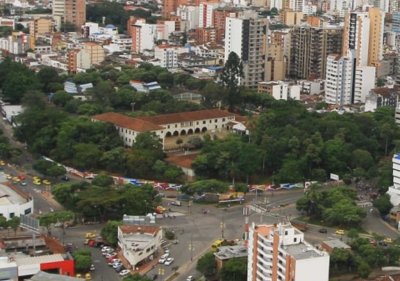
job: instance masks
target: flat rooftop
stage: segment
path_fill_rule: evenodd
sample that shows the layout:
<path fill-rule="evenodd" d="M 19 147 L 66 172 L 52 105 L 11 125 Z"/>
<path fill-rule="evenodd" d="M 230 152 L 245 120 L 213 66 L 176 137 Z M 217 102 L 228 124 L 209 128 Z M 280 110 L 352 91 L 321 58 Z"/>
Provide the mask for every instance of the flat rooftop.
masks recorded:
<path fill-rule="evenodd" d="M 11 188 L 1 183 L 3 183 L 7 182 L 7 181 L 4 177 L 4 175 L 0 174 L 0 206 L 3 206 L 17 204 L 23 204 L 27 202 L 27 199 L 22 196 Z"/>
<path fill-rule="evenodd" d="M 322 242 L 328 246 L 333 249 L 333 248 L 350 249 L 351 249 L 351 247 L 345 243 L 341 241 L 338 239 L 334 239 L 325 241 Z"/>
<path fill-rule="evenodd" d="M 54 255 L 49 255 L 30 257 L 22 257 L 18 256 L 14 257 L 14 259 L 18 266 L 34 265 L 38 264 L 54 262 L 58 262 L 63 261 L 65 260 L 62 254 L 52 254 Z"/>
<path fill-rule="evenodd" d="M 325 255 L 323 252 L 319 251 L 310 245 L 308 245 L 304 243 L 299 243 L 301 244 L 289 245 L 283 247 L 285 247 L 285 251 L 288 253 L 297 260 L 308 259 L 313 258 L 317 258 L 321 257 Z"/>
<path fill-rule="evenodd" d="M 244 258 L 248 256 L 248 253 L 247 248 L 244 247 L 244 245 L 236 245 L 234 246 L 225 246 L 219 247 L 219 252 L 217 252 L 214 254 L 218 259 L 223 260 L 234 258 L 239 258 L 243 257 Z"/>

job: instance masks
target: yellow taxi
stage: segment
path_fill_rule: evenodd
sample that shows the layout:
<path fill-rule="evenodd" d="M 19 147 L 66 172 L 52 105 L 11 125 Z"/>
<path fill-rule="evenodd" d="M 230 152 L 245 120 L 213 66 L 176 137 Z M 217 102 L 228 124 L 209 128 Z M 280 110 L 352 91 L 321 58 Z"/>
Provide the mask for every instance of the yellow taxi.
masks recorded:
<path fill-rule="evenodd" d="M 335 233 L 339 235 L 344 235 L 345 233 L 345 231 L 343 230 L 337 230 Z"/>
<path fill-rule="evenodd" d="M 9 174 L 5 174 L 5 176 L 7 180 L 11 180 L 12 178 L 13 177 Z"/>
<path fill-rule="evenodd" d="M 88 272 L 85 276 L 85 280 L 92 280 L 90 272 L 89 274 Z"/>
<path fill-rule="evenodd" d="M 96 236 L 96 234 L 92 233 L 86 233 L 85 238 L 90 239 L 97 237 Z"/>
<path fill-rule="evenodd" d="M 52 184 L 51 183 L 51 182 L 47 180 L 43 180 L 43 184 L 48 185 Z"/>
<path fill-rule="evenodd" d="M 17 177 L 13 177 L 12 180 L 14 182 L 18 182 L 16 183 L 20 182 L 20 179 Z"/>
<path fill-rule="evenodd" d="M 40 180 L 40 178 L 36 176 L 34 176 L 33 179 L 34 181 L 39 180 Z"/>
<path fill-rule="evenodd" d="M 1 166 L 5 166 L 6 164 L 4 161 L 0 160 L 0 164 Z"/>
<path fill-rule="evenodd" d="M 384 242 L 389 244 L 394 242 L 393 241 L 391 238 L 385 238 L 383 241 Z"/>
<path fill-rule="evenodd" d="M 34 184 L 39 186 L 40 184 L 41 186 L 41 181 L 39 180 L 34 180 L 33 183 Z"/>

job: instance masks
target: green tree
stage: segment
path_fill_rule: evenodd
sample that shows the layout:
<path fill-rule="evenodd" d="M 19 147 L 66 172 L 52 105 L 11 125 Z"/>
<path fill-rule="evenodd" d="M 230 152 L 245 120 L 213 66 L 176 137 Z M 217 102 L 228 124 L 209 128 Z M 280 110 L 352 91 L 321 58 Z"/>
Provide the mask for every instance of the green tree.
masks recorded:
<path fill-rule="evenodd" d="M 220 270 L 219 275 L 220 276 L 222 281 L 240 280 L 244 281 L 247 280 L 247 259 L 239 258 L 233 258 L 229 259 L 225 266 Z"/>
<path fill-rule="evenodd" d="M 101 232 L 101 236 L 105 239 L 110 243 L 112 244 L 116 244 L 118 241 L 118 227 L 122 225 L 122 222 L 118 221 L 108 221 L 102 229 Z"/>
<path fill-rule="evenodd" d="M 362 278 L 368 278 L 368 277 L 372 271 L 369 264 L 365 262 L 361 262 L 358 267 L 357 270 L 358 275 Z"/>
<path fill-rule="evenodd" d="M 74 99 L 72 95 L 66 92 L 66 91 L 61 90 L 56 92 L 55 92 L 52 98 L 52 101 L 55 105 L 63 107 L 70 101 Z"/>
<path fill-rule="evenodd" d="M 384 78 L 378 78 L 376 81 L 377 88 L 378 87 L 384 87 L 386 82 Z"/>
<path fill-rule="evenodd" d="M 386 194 L 382 195 L 377 199 L 373 201 L 373 206 L 378 209 L 382 216 L 383 215 L 387 215 L 393 207 L 393 205 L 390 200 L 390 195 Z"/>
<path fill-rule="evenodd" d="M 93 115 L 97 114 L 102 113 L 102 110 L 100 106 L 96 104 L 88 103 L 83 103 L 77 107 L 76 113 L 77 113 L 80 115 Z"/>
<path fill-rule="evenodd" d="M 350 263 L 352 258 L 352 254 L 346 249 L 334 248 L 330 254 L 330 258 L 331 268 L 333 268 L 334 267 L 336 271 L 343 268 L 347 268 Z"/>
<path fill-rule="evenodd" d="M 79 143 L 81 144 L 76 144 L 73 148 L 74 152 L 73 159 L 74 166 L 80 169 L 92 169 L 98 166 L 101 156 L 102 158 L 102 153 L 100 149 L 99 149 L 97 145 L 89 143 Z"/>
<path fill-rule="evenodd" d="M 347 237 L 353 240 L 354 239 L 359 237 L 358 231 L 355 229 L 353 228 L 349 230 L 347 234 Z"/>
<path fill-rule="evenodd" d="M 92 181 L 92 184 L 97 186 L 104 187 L 109 187 L 112 185 L 114 185 L 114 181 L 113 178 L 105 174 L 101 173 L 102 174 L 98 174 Z"/>
<path fill-rule="evenodd" d="M 75 270 L 78 272 L 85 273 L 89 271 L 92 264 L 92 260 L 91 256 L 83 255 L 76 255 L 78 256 L 74 257 L 75 263 Z"/>
<path fill-rule="evenodd" d="M 53 83 L 56 83 L 60 81 L 60 79 L 58 73 L 55 68 L 51 67 L 43 67 L 45 68 L 41 68 L 37 74 L 38 81 L 43 85 L 42 88 L 43 92 L 47 93 L 51 93 L 50 85 Z"/>
<path fill-rule="evenodd" d="M 66 170 L 63 166 L 55 165 L 57 164 L 53 165 L 47 170 L 47 175 L 51 177 L 57 178 L 66 174 Z"/>
<path fill-rule="evenodd" d="M 215 274 L 216 272 L 216 263 L 214 253 L 210 252 L 202 256 L 198 261 L 196 266 L 196 270 L 200 272 L 206 276 L 207 277 L 209 277 Z"/>
<path fill-rule="evenodd" d="M 22 99 L 22 105 L 26 108 L 32 109 L 43 110 L 47 107 L 47 102 L 45 98 L 45 96 L 42 92 L 35 90 L 31 90 L 33 91 L 27 91 L 24 95 Z"/>
<path fill-rule="evenodd" d="M 110 172 L 125 172 L 129 153 L 124 147 L 118 147 L 104 153 L 100 160 L 101 164 Z"/>
<path fill-rule="evenodd" d="M 244 77 L 243 68 L 242 62 L 239 57 L 235 52 L 231 52 L 229 55 L 224 67 L 220 78 L 226 90 L 225 102 L 228 106 L 230 111 L 234 110 L 235 105 L 240 104 L 241 100 L 240 94 L 239 79 Z"/>
<path fill-rule="evenodd" d="M 151 279 L 149 277 L 145 276 L 141 276 L 141 275 L 137 273 L 135 274 L 126 276 L 125 278 L 124 276 L 124 281 L 151 281 Z"/>
<path fill-rule="evenodd" d="M 32 165 L 32 168 L 41 174 L 42 174 L 45 178 L 48 174 L 49 169 L 53 166 L 53 163 L 49 161 L 41 159 L 37 161 Z"/>
<path fill-rule="evenodd" d="M 68 222 L 72 222 L 74 218 L 74 213 L 70 211 L 62 211 L 54 213 L 54 217 L 56 220 L 56 221 L 60 222 L 62 226 L 63 234 L 65 234 L 65 223 Z"/>
<path fill-rule="evenodd" d="M 118 96 L 115 89 L 111 83 L 107 82 L 101 82 L 92 88 L 87 90 L 86 94 L 91 97 L 91 98 L 95 103 L 100 105 L 103 106 L 114 106 L 118 104 Z"/>
<path fill-rule="evenodd" d="M 358 168 L 358 167 L 362 168 L 367 171 L 369 169 L 374 165 L 374 161 L 371 155 L 368 151 L 359 149 L 357 149 L 353 151 L 351 155 L 351 164 L 352 168 Z"/>
<path fill-rule="evenodd" d="M 38 217 L 40 225 L 47 228 L 48 233 L 50 233 L 51 227 L 51 225 L 57 222 L 57 220 L 54 215 L 53 213 L 49 213 L 51 214 L 46 214 L 42 216 Z"/>

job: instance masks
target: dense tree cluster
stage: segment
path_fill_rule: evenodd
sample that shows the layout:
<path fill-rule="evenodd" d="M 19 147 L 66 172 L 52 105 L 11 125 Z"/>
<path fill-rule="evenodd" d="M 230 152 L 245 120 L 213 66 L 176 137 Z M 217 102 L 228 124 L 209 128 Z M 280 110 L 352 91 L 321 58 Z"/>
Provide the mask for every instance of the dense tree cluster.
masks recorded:
<path fill-rule="evenodd" d="M 151 212 L 159 197 L 156 196 L 158 192 L 154 189 L 152 185 L 146 184 L 140 186 L 136 186 L 131 184 L 127 184 L 118 188 L 110 188 L 109 182 L 104 176 L 102 180 L 91 184 L 84 182 L 61 183 L 57 185 L 52 189 L 52 193 L 57 201 L 61 204 L 68 210 L 81 213 L 84 217 L 91 218 L 96 217 L 103 221 L 111 219 L 119 219 L 125 214 L 143 215 L 147 212 Z M 104 185 L 94 185 L 94 183 Z"/>
<path fill-rule="evenodd" d="M 371 269 L 384 266 L 396 266 L 400 256 L 400 250 L 398 246 L 398 242 L 396 239 L 394 244 L 383 247 L 371 244 L 370 240 L 366 238 L 357 237 L 350 242 L 349 244 L 352 250 L 351 252 L 346 249 L 335 248 L 330 254 L 330 268 L 335 270 L 330 270 L 331 274 L 336 276 L 350 271 L 355 272 L 362 278 L 367 278 L 371 271 Z M 375 241 L 380 241 L 384 238 L 377 235 L 375 235 Z"/>
<path fill-rule="evenodd" d="M 124 6 L 122 3 L 105 1 L 101 1 L 102 4 L 98 3 L 87 5 L 86 15 L 87 13 L 86 19 L 92 22 L 103 23 L 103 16 L 105 19 L 105 24 L 112 24 L 118 26 L 121 31 L 125 31 L 127 27 L 126 24 L 130 16 L 134 16 L 138 18 L 145 18 L 147 23 L 156 23 L 156 19 L 161 19 L 161 17 L 152 16 L 152 12 L 158 11 L 157 5 L 145 4 L 141 6 L 149 10 L 137 9 L 128 11 L 124 10 Z"/>
<path fill-rule="evenodd" d="M 357 197 L 356 189 L 350 189 L 346 187 L 337 187 L 321 191 L 321 186 L 317 184 L 312 184 L 307 190 L 306 194 L 299 198 L 296 203 L 296 209 L 299 211 L 305 212 L 312 218 L 320 219 L 332 225 L 340 225 L 348 227 L 353 226 L 360 226 L 362 219 L 366 217 L 366 212 L 365 208 L 356 205 L 355 201 Z"/>

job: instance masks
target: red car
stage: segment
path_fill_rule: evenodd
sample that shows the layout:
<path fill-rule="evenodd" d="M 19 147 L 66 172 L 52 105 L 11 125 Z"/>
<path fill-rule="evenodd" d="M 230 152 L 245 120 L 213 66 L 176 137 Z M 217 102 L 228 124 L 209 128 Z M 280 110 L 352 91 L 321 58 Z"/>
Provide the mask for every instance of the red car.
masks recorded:
<path fill-rule="evenodd" d="M 21 174 L 19 174 L 18 177 L 20 180 L 25 180 L 25 176 Z"/>

